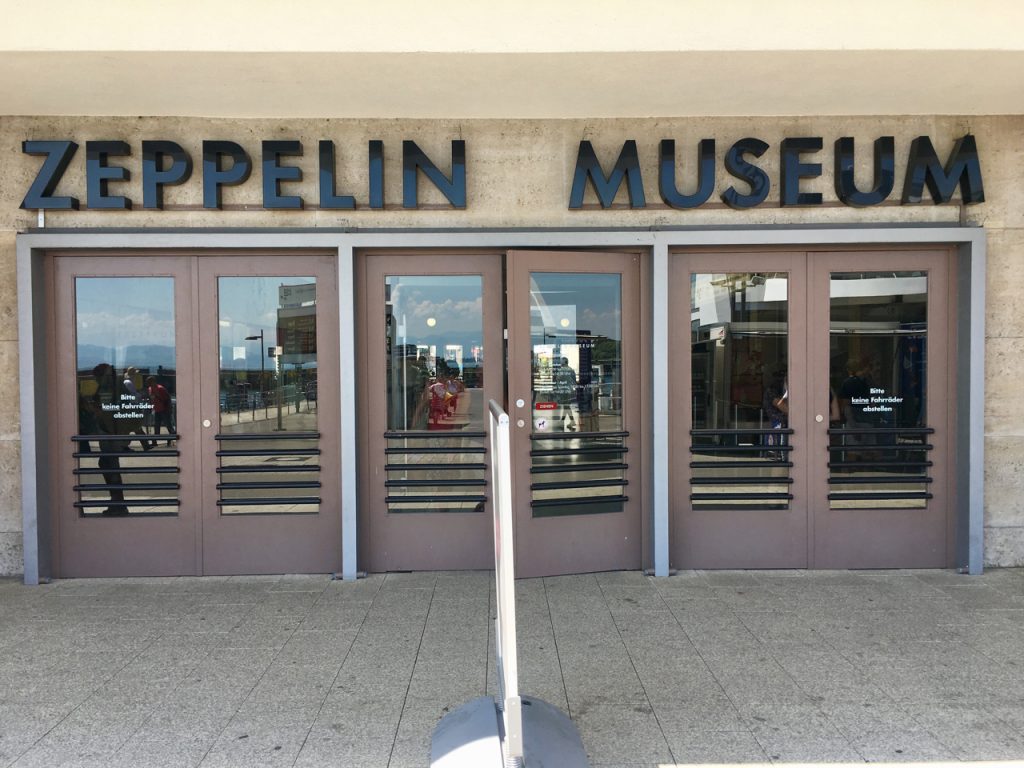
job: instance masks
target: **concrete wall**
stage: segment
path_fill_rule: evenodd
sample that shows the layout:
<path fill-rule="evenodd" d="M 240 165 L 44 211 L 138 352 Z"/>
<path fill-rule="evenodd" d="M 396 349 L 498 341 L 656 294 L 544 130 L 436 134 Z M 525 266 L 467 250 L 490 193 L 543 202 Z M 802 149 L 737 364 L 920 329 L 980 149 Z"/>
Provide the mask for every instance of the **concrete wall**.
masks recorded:
<path fill-rule="evenodd" d="M 1024 564 L 1024 397 L 1024 273 L 1015 267 L 1024 255 L 1024 186 L 1019 183 L 1024 157 L 1019 141 L 1024 117 L 693 118 L 689 119 L 478 121 L 368 120 L 248 120 L 180 118 L 0 118 L 0 310 L 0 365 L 7 388 L 0 402 L 0 574 L 21 571 L 18 459 L 16 316 L 14 233 L 37 225 L 37 213 L 18 208 L 41 162 L 20 152 L 23 139 L 73 139 L 81 145 L 56 195 L 76 195 L 85 207 L 85 141 L 103 139 L 128 141 L 134 154 L 115 163 L 131 168 L 131 182 L 111 185 L 110 193 L 132 197 L 138 210 L 46 212 L 46 228 L 344 227 L 377 228 L 495 227 L 613 227 L 945 223 L 985 226 L 989 244 L 986 435 L 986 562 L 999 565 Z M 757 162 L 774 180 L 769 200 L 753 210 L 732 211 L 716 197 L 697 210 L 676 211 L 661 204 L 657 186 L 657 143 L 664 138 L 676 139 L 680 188 L 692 192 L 697 143 L 703 138 L 717 139 L 718 194 L 734 183 L 743 192 L 747 186 L 724 173 L 721 160 L 731 143 L 748 135 L 761 138 L 772 146 Z M 973 206 L 897 205 L 911 139 L 926 134 L 944 159 L 956 138 L 974 133 L 981 153 L 987 202 Z M 289 161 L 303 168 L 304 182 L 286 185 L 284 194 L 301 194 L 309 207 L 317 205 L 317 141 L 331 138 L 337 147 L 337 193 L 355 195 L 362 211 L 263 211 L 259 143 L 266 139 L 299 139 L 306 156 Z M 583 138 L 592 141 L 604 166 L 610 169 L 626 139 L 637 140 L 649 207 L 630 211 L 624 187 L 612 210 L 601 210 L 590 190 L 583 210 L 567 210 L 578 145 Z M 855 136 L 859 153 L 858 183 L 871 186 L 871 142 L 880 135 L 896 136 L 897 179 L 891 202 L 857 210 L 838 203 L 832 184 L 832 144 L 840 136 Z M 451 139 L 467 140 L 467 209 L 454 211 L 420 174 L 421 210 L 401 209 L 401 141 L 413 138 L 444 172 L 448 172 Z M 815 158 L 823 164 L 822 178 L 802 182 L 803 191 L 822 191 L 826 204 L 812 208 L 778 207 L 778 145 L 783 137 L 822 136 L 825 149 Z M 190 182 L 165 189 L 165 211 L 141 211 L 141 140 L 166 139 L 181 143 L 191 154 L 196 165 Z M 226 139 L 243 144 L 254 160 L 254 174 L 244 186 L 224 189 L 225 211 L 202 210 L 201 140 Z M 385 142 L 385 211 L 367 210 L 367 142 L 375 138 Z"/>

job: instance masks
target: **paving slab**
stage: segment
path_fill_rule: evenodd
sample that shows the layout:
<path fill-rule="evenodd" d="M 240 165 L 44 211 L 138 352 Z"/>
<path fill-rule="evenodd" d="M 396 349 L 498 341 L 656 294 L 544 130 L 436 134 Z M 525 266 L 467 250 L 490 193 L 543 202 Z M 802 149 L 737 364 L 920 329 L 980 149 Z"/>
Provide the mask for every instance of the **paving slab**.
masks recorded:
<path fill-rule="evenodd" d="M 663 580 L 628 571 L 518 581 L 520 691 L 555 704 L 574 719 L 595 768 L 668 768 L 701 764 L 944 763 L 978 760 L 1024 762 L 1024 569 L 1005 569 L 971 577 L 948 571 L 687 571 Z M 352 583 L 315 575 L 62 581 L 33 588 L 0 578 L 0 766 L 106 768 L 267 766 L 389 768 L 428 768 L 431 731 L 444 714 L 467 700 L 496 692 L 493 652 L 494 585 L 491 573 L 376 574 Z"/>

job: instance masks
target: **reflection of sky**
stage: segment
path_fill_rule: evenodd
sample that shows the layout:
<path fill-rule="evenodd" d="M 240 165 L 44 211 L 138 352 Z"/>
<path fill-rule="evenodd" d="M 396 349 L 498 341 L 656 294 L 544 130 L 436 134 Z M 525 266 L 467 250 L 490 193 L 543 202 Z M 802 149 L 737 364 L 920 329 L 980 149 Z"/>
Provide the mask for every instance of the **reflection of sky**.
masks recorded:
<path fill-rule="evenodd" d="M 621 302 L 620 275 L 611 274 L 545 273 L 532 273 L 531 278 L 531 314 L 533 323 L 540 321 L 547 325 L 558 327 L 560 331 L 573 333 L 577 330 L 589 331 L 593 335 L 618 340 L 621 334 Z M 567 327 L 560 326 L 563 317 L 571 324 Z M 575 316 L 564 308 L 575 307 Z"/>
<path fill-rule="evenodd" d="M 455 342 L 467 344 L 471 341 L 482 342 L 482 278 L 478 276 L 388 276 L 387 283 L 390 287 L 393 321 L 399 325 L 395 330 L 398 343 L 402 344 Z M 427 325 L 431 318 L 435 325 Z"/>
<path fill-rule="evenodd" d="M 218 310 L 220 346 L 222 353 L 221 367 L 227 367 L 259 369 L 261 350 L 258 340 L 246 341 L 246 337 L 263 335 L 264 354 L 265 348 L 277 345 L 278 310 L 282 308 L 281 287 L 288 286 L 315 285 L 316 279 L 312 277 L 292 276 L 268 277 L 218 277 Z"/>
<path fill-rule="evenodd" d="M 246 336 L 258 335 L 262 329 L 267 345 L 276 344 L 276 330 L 281 302 L 279 289 L 283 286 L 291 286 L 315 284 L 315 277 L 222 277 L 218 279 L 218 308 L 220 324 L 220 346 L 244 346 Z"/>
<path fill-rule="evenodd" d="M 171 277 L 80 277 L 75 280 L 76 296 L 76 333 L 80 359 L 84 347 L 95 347 L 105 351 L 106 361 L 120 367 L 133 362 L 124 359 L 128 347 L 167 347 L 169 359 L 158 361 L 165 365 L 174 365 L 173 352 L 175 343 L 174 320 L 174 283 Z"/>

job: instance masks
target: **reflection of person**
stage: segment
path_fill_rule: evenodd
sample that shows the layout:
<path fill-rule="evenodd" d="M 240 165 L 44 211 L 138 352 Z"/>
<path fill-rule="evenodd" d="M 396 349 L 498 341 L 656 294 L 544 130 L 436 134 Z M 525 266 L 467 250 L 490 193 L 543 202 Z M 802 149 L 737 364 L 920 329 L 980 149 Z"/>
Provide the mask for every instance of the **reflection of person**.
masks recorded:
<path fill-rule="evenodd" d="M 769 446 L 780 446 L 785 445 L 785 435 L 780 432 L 788 426 L 789 396 L 785 369 L 780 369 L 775 371 L 771 380 L 765 390 L 762 401 L 762 406 L 768 421 L 771 430 L 780 430 L 778 434 L 769 433 L 766 437 L 766 441 Z M 780 455 L 773 458 L 781 458 Z"/>
<path fill-rule="evenodd" d="M 101 513 L 105 516 L 127 516 L 129 511 L 125 503 L 122 478 L 120 471 L 119 454 L 129 450 L 129 440 L 102 439 L 98 441 L 100 456 L 98 462 L 104 481 L 109 486 L 110 506 Z M 104 410 L 100 392 L 105 388 L 113 395 L 113 367 L 106 363 L 101 363 L 92 370 L 97 383 L 97 389 L 88 405 L 95 426 L 96 434 L 103 437 L 121 434 L 121 420 L 114 419 L 114 413 L 119 411 L 118 403 L 114 403 L 118 411 Z"/>
<path fill-rule="evenodd" d="M 552 422 L 562 424 L 562 431 L 578 431 L 578 424 L 572 410 L 572 405 L 576 400 L 577 381 L 575 372 L 569 365 L 567 357 L 561 357 L 560 365 L 556 366 L 553 372 L 553 392 L 555 401 L 559 407 Z"/>
<path fill-rule="evenodd" d="M 155 377 L 149 376 L 146 380 L 146 388 L 153 408 L 154 430 L 154 436 L 159 435 L 161 426 L 165 426 L 169 435 L 174 433 L 171 411 L 171 398 L 167 389 L 161 384 L 156 381 Z M 171 441 L 167 439 L 166 445 L 170 445 Z M 155 446 L 157 441 L 155 440 L 150 444 Z"/>
<path fill-rule="evenodd" d="M 131 407 L 130 413 L 132 417 L 124 420 L 132 423 L 126 433 L 134 432 L 143 435 L 148 435 L 143 424 L 143 412 L 135 408 L 143 399 L 134 379 L 138 374 L 138 370 L 133 367 L 129 367 L 125 370 L 122 385 L 123 392 L 121 398 L 121 402 Z M 149 450 L 153 446 L 148 442 L 142 439 L 140 443 L 145 450 Z"/>

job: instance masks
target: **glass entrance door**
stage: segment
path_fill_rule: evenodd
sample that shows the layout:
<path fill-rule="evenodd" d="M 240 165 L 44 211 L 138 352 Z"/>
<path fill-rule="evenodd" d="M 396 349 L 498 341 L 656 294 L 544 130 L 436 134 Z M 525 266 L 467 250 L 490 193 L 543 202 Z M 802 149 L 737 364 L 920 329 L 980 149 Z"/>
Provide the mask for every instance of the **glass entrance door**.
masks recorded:
<path fill-rule="evenodd" d="M 906 251 L 681 254 L 672 265 L 672 287 L 690 298 L 672 309 L 672 328 L 689 328 L 690 350 L 673 362 L 672 487 L 676 515 L 672 555 L 675 567 L 728 568 L 805 568 L 941 567 L 951 561 L 949 511 L 954 490 L 949 483 L 948 450 L 954 425 L 945 405 L 953 384 L 948 362 L 953 314 L 948 312 L 948 252 Z"/>
<path fill-rule="evenodd" d="M 198 261 L 201 398 L 199 432 L 202 452 L 204 573 L 257 573 L 330 572 L 340 569 L 341 536 L 337 469 L 340 465 L 338 399 L 337 281 L 333 256 L 253 256 L 206 257 Z"/>
<path fill-rule="evenodd" d="M 359 317 L 364 320 L 363 369 L 359 372 L 360 400 L 366 404 L 359 417 L 366 447 L 363 458 L 360 508 L 366 511 L 360 521 L 363 567 L 374 571 L 494 568 L 490 513 L 485 508 L 489 480 L 486 431 L 487 401 L 504 399 L 503 278 L 501 254 L 423 254 L 369 254 L 359 261 Z"/>
<path fill-rule="evenodd" d="M 672 304 L 673 347 L 679 351 L 671 360 L 671 409 L 674 507 L 687 512 L 677 516 L 673 539 L 677 561 L 688 567 L 725 568 L 802 568 L 807 566 L 806 417 L 808 397 L 803 304 L 806 286 L 801 253 L 694 255 L 673 264 L 673 287 L 680 299 Z"/>
<path fill-rule="evenodd" d="M 335 467 L 339 466 L 336 399 L 320 397 L 320 387 L 337 380 L 336 281 L 333 258 L 326 256 L 182 256 L 55 257 L 54 261 L 55 321 L 55 363 L 51 396 L 56 417 L 50 441 L 56 475 L 56 572 L 64 576 L 86 576 L 327 572 L 340 568 L 340 515 Z"/>
<path fill-rule="evenodd" d="M 954 427 L 947 403 L 953 384 L 950 366 L 950 301 L 945 252 L 809 253 L 813 300 L 811 325 L 820 331 L 812 339 L 817 376 L 815 413 L 814 452 L 827 457 L 825 470 L 814 474 L 813 561 L 815 567 L 942 567 L 952 560 L 950 520 L 953 472 L 947 471 L 949 438 Z M 824 410 L 826 385 L 830 411 Z"/>
<path fill-rule="evenodd" d="M 54 419 L 49 438 L 53 517 L 48 521 L 52 528 L 54 574 L 61 576 L 177 575 L 199 573 L 196 531 L 199 503 L 194 462 L 177 429 L 195 418 L 194 366 L 189 351 L 192 345 L 190 274 L 186 259 L 141 257 L 114 258 L 55 257 L 53 261 L 54 365 L 47 394 Z"/>
<path fill-rule="evenodd" d="M 509 400 L 516 499 L 517 574 L 524 576 L 640 568 L 642 556 L 638 426 L 642 401 L 640 393 L 639 258 L 636 254 L 509 252 Z"/>
<path fill-rule="evenodd" d="M 366 320 L 363 429 L 368 444 L 361 503 L 366 511 L 363 544 L 370 570 L 493 568 L 485 407 L 490 398 L 504 404 L 512 420 L 518 573 L 525 576 L 640 566 L 641 551 L 637 423 L 640 417 L 639 260 L 634 254 L 512 252 L 505 254 L 368 254 L 361 260 L 358 278 L 366 302 L 359 311 Z"/>

